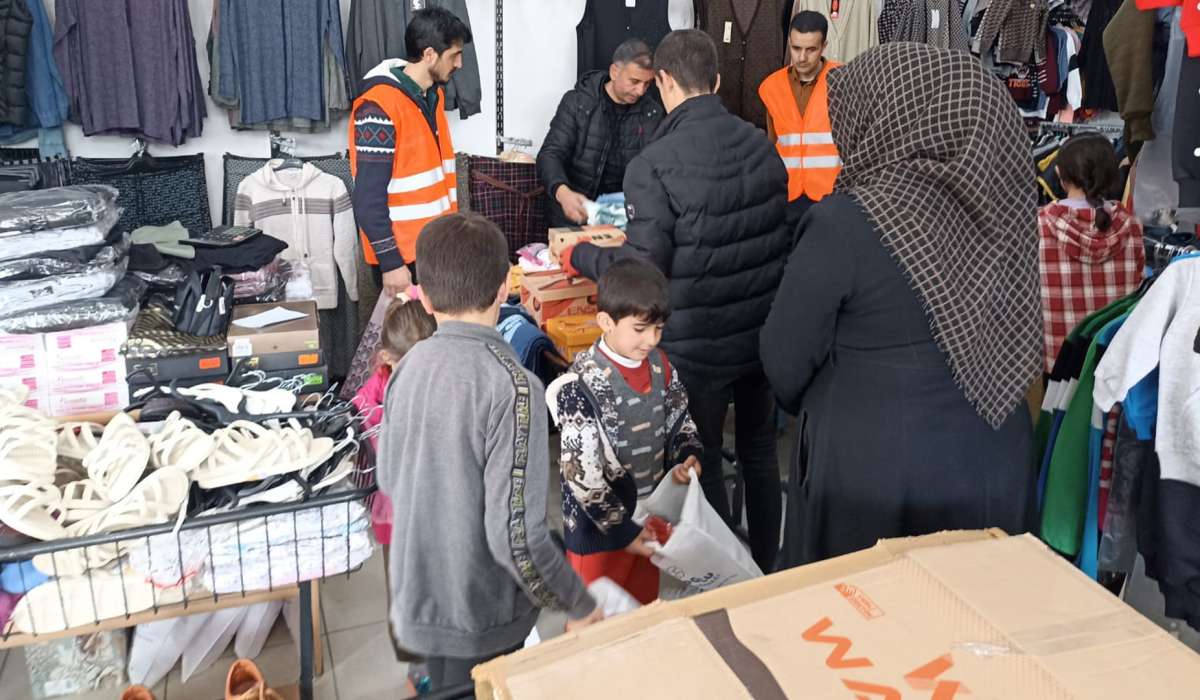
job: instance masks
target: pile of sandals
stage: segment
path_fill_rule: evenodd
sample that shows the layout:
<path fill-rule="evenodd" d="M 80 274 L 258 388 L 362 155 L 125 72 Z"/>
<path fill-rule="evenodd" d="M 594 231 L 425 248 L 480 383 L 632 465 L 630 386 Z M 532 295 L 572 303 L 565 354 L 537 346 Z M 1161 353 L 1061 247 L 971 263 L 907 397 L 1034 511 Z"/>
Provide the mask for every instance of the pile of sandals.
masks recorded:
<path fill-rule="evenodd" d="M 24 388 L 0 388 L 0 521 L 29 538 L 50 541 L 114 533 L 145 526 L 184 521 L 185 517 L 242 508 L 253 503 L 277 503 L 303 499 L 342 481 L 353 471 L 358 449 L 355 415 L 349 407 L 298 406 L 298 396 L 283 390 L 255 391 L 213 384 L 189 388 L 155 387 L 139 397 L 132 408 L 140 408 L 140 423 L 128 413 L 118 413 L 105 425 L 81 422 L 60 423 L 27 406 Z M 129 550 L 121 542 L 63 549 L 34 557 L 33 566 L 68 587 L 81 578 L 93 590 L 121 568 L 115 563 Z M 71 623 L 66 619 L 45 619 L 43 629 Z M 115 602 L 128 597 L 116 590 Z"/>

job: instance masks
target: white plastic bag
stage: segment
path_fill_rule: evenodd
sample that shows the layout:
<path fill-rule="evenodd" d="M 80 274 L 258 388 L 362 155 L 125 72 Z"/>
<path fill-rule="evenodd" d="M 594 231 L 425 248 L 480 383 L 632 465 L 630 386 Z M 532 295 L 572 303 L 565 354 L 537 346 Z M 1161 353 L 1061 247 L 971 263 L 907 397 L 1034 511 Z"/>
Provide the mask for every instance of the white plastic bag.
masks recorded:
<path fill-rule="evenodd" d="M 662 570 L 687 585 L 680 598 L 759 577 L 763 575 L 744 546 L 705 499 L 698 477 L 693 470 L 688 486 L 677 484 L 668 474 L 652 494 L 637 506 L 634 520 L 642 524 L 650 515 L 657 515 L 672 524 L 673 532 L 665 545 L 651 542 L 650 546 L 655 552 L 650 560 Z"/>
<path fill-rule="evenodd" d="M 217 611 L 203 616 L 192 616 L 186 626 L 187 640 L 183 654 L 182 679 L 185 683 L 195 674 L 203 671 L 210 667 L 220 658 L 238 630 L 246 611 L 245 606 Z M 193 623 L 196 618 L 202 618 Z"/>
<path fill-rule="evenodd" d="M 283 607 L 283 600 L 277 600 L 254 605 L 246 608 L 244 617 L 236 632 L 235 651 L 238 658 L 256 659 L 260 654 Z"/>
<path fill-rule="evenodd" d="M 187 618 L 181 617 L 139 624 L 135 629 L 127 667 L 129 682 L 153 688 L 168 674 L 182 655 L 189 638 L 180 632 L 185 626 Z"/>

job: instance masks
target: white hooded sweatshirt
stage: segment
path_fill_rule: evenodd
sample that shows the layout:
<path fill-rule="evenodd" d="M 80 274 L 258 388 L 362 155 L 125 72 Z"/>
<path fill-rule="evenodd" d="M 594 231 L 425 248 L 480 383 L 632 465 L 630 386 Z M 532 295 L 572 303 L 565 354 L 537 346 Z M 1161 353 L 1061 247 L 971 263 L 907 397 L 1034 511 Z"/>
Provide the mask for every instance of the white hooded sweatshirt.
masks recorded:
<path fill-rule="evenodd" d="M 301 168 L 276 169 L 283 161 L 275 159 L 240 183 L 235 203 L 234 225 L 258 227 L 266 234 L 287 243 L 288 247 L 280 256 L 286 260 L 302 262 L 309 267 L 318 308 L 324 310 L 336 308 L 338 304 L 338 270 L 341 275 L 350 299 L 357 302 L 357 231 L 350 196 L 343 181 L 306 162 Z"/>

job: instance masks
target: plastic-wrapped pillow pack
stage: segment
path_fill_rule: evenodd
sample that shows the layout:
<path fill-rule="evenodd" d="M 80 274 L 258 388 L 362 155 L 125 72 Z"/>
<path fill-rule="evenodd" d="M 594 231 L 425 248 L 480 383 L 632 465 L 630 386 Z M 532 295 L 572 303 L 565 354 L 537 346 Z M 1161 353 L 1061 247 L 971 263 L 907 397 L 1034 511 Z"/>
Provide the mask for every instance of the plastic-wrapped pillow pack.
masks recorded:
<path fill-rule="evenodd" d="M 0 241 L 12 234 L 17 235 L 46 230 L 85 227 L 98 221 L 106 214 L 115 210 L 118 192 L 115 188 L 105 185 L 78 185 L 40 190 L 16 192 L 0 195 Z"/>
<path fill-rule="evenodd" d="M 16 334 L 43 333 L 70 330 L 120 321 L 131 322 L 136 317 L 140 302 L 147 289 L 146 283 L 132 274 L 127 274 L 103 296 L 54 304 L 29 311 L 0 316 L 0 332 Z"/>
<path fill-rule="evenodd" d="M 102 247 L 93 259 L 73 270 L 50 274 L 36 278 L 0 281 L 0 316 L 7 316 L 33 310 L 51 304 L 96 298 L 105 295 L 125 274 L 128 263 L 129 240 L 123 236 L 116 244 Z"/>

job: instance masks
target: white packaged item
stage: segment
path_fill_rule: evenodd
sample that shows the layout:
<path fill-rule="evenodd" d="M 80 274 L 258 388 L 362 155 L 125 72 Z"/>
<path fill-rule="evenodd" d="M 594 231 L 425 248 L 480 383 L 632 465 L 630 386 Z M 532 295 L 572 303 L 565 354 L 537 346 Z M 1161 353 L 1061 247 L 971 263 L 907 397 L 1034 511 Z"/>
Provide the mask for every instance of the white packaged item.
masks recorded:
<path fill-rule="evenodd" d="M 128 329 L 122 321 L 102 325 L 45 334 L 45 347 L 48 370 L 54 370 L 68 368 L 85 368 L 114 363 L 120 359 L 122 346 L 128 338 Z"/>
<path fill-rule="evenodd" d="M 35 375 L 39 374 L 46 362 L 43 336 L 39 334 L 0 334 L 0 376 Z"/>
<path fill-rule="evenodd" d="M 40 377 L 36 372 L 30 374 L 0 375 L 0 389 L 14 389 L 19 386 L 23 386 L 27 392 L 28 396 L 32 397 L 39 396 L 45 393 L 45 386 Z"/>
<path fill-rule="evenodd" d="M 127 670 L 130 683 L 153 687 L 163 680 L 181 657 L 187 639 L 181 632 L 187 617 L 179 617 L 136 625 L 134 632 Z"/>
<path fill-rule="evenodd" d="M 48 370 L 44 373 L 44 380 L 41 384 L 45 392 L 51 395 L 101 391 L 115 391 L 126 384 L 126 368 L 122 360 L 118 362 L 83 368 L 61 368 L 52 371 Z"/>
<path fill-rule="evenodd" d="M 604 613 L 606 619 L 640 608 L 640 603 L 622 587 L 607 577 L 600 577 L 588 585 L 588 590 Z"/>
<path fill-rule="evenodd" d="M 672 524 L 673 531 L 666 545 L 649 544 L 655 551 L 651 559 L 661 570 L 687 584 L 683 597 L 763 576 L 745 547 L 705 499 L 698 477 L 693 470 L 689 484 L 682 485 L 669 478 L 664 478 L 652 494 L 636 507 L 635 521 L 642 524 L 650 515 L 657 515 Z"/>
<path fill-rule="evenodd" d="M 67 417 L 95 413 L 120 411 L 130 404 L 128 386 L 122 383 L 117 386 L 90 391 L 53 394 L 48 395 L 44 411 L 49 415 L 55 417 Z"/>
<path fill-rule="evenodd" d="M 97 298 L 105 295 L 125 274 L 128 264 L 127 258 L 114 258 L 118 254 L 110 247 L 110 252 L 97 263 L 80 272 L 56 275 L 33 280 L 7 281 L 0 282 L 0 315 L 13 315 L 64 302 Z"/>
<path fill-rule="evenodd" d="M 246 658 L 253 659 L 258 657 L 266 643 L 271 631 L 283 608 L 283 601 L 277 600 L 258 604 L 245 608 L 245 615 L 236 633 L 235 644 L 235 652 L 238 658 Z"/>
<path fill-rule="evenodd" d="M 209 668 L 221 657 L 236 633 L 246 613 L 247 607 L 238 607 L 218 611 L 202 616 L 202 620 L 194 624 L 190 623 L 186 626 L 186 642 L 182 659 L 182 679 L 185 684 L 192 676 Z"/>

